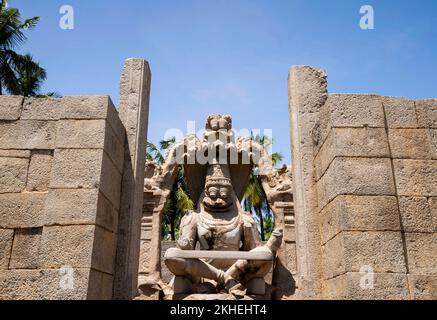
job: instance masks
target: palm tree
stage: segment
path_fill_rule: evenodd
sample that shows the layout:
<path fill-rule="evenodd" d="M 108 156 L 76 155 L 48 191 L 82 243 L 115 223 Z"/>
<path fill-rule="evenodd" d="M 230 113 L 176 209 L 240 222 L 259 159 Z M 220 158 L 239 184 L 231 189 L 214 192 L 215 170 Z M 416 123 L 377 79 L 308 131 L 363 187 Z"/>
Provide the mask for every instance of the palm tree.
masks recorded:
<path fill-rule="evenodd" d="M 31 56 L 18 54 L 14 49 L 23 43 L 27 39 L 24 34 L 24 30 L 31 29 L 38 23 L 40 17 L 35 17 L 23 20 L 18 9 L 7 7 L 7 0 L 0 0 L 0 95 L 2 95 L 5 88 L 10 94 L 20 94 L 35 95 L 46 75 L 45 70 L 40 67 L 38 63 L 34 62 Z"/>
<path fill-rule="evenodd" d="M 29 53 L 23 56 L 23 60 L 21 64 L 17 65 L 15 70 L 18 76 L 17 80 L 18 84 L 18 90 L 9 90 L 12 94 L 16 95 L 29 96 L 39 96 L 39 90 L 43 82 L 46 78 L 46 72 L 38 63 L 34 62 L 32 57 Z M 55 95 L 55 93 L 52 94 Z"/>
<path fill-rule="evenodd" d="M 194 208 L 194 204 L 189 195 L 187 186 L 184 177 L 183 166 L 179 164 L 178 169 L 177 177 L 165 206 L 162 227 L 162 232 L 164 240 L 170 240 L 174 241 L 178 236 L 180 220 L 185 213 Z M 160 141 L 160 148 L 149 142 L 147 143 L 147 160 L 151 161 L 155 161 L 159 164 L 163 164 L 165 160 L 165 154 L 173 145 L 177 141 L 174 137 L 167 140 Z"/>
<path fill-rule="evenodd" d="M 273 220 L 271 209 L 268 203 L 266 194 L 262 186 L 261 177 L 252 171 L 248 184 L 246 187 L 243 198 L 243 205 L 246 211 L 254 213 L 258 221 L 259 220 L 261 240 L 264 241 L 268 239 L 273 229 L 272 219 Z M 273 143 L 272 139 L 266 136 L 256 135 L 258 136 L 252 137 L 252 140 L 267 148 Z M 272 165 L 275 166 L 282 161 L 283 157 L 280 153 L 272 153 L 271 157 L 272 159 Z"/>

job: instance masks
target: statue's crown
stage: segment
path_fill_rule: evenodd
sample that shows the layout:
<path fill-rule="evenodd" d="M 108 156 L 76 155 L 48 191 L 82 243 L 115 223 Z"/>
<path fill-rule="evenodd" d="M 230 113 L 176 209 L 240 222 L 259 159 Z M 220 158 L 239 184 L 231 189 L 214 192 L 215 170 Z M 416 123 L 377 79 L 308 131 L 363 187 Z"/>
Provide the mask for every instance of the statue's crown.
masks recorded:
<path fill-rule="evenodd" d="M 206 186 L 219 184 L 225 186 L 232 186 L 232 181 L 231 183 L 229 168 L 227 164 L 220 164 L 216 163 L 218 164 L 210 164 L 208 167 L 206 179 Z"/>

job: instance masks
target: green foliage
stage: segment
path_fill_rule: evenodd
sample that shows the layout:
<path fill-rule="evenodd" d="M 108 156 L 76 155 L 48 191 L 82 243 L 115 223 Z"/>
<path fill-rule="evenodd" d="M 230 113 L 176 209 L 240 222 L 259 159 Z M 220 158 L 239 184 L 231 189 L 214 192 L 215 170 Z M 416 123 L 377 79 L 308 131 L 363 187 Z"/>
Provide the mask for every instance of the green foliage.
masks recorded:
<path fill-rule="evenodd" d="M 194 209 L 194 204 L 188 193 L 188 188 L 186 184 L 182 165 L 178 165 L 178 170 L 177 177 L 169 197 L 165 205 L 162 226 L 162 236 L 163 240 L 174 240 L 178 238 L 180 221 L 183 215 L 189 211 Z M 150 161 L 156 161 L 159 165 L 164 163 L 166 154 L 176 141 L 174 137 L 167 140 L 160 141 L 159 145 L 159 149 L 152 143 L 148 142 L 147 147 L 147 153 L 146 158 Z"/>
<path fill-rule="evenodd" d="M 46 71 L 36 62 L 35 62 L 30 54 L 21 55 L 15 51 L 16 47 L 22 45 L 27 39 L 23 31 L 36 27 L 40 17 L 35 17 L 23 20 L 18 9 L 7 7 L 7 0 L 1 0 L 0 5 L 0 94 L 3 94 L 3 89 L 14 95 L 33 96 L 40 96 L 38 92 L 43 82 L 46 78 Z"/>
<path fill-rule="evenodd" d="M 265 192 L 262 186 L 261 180 L 259 176 L 252 172 L 247 186 L 246 187 L 243 198 L 243 206 L 246 211 L 251 212 L 255 219 L 259 224 L 261 239 L 264 241 L 269 239 L 274 226 L 274 221 L 270 206 L 269 206 Z M 267 136 L 256 135 L 255 137 L 252 137 L 253 140 L 263 146 L 267 149 L 273 142 L 273 140 Z M 280 153 L 274 153 L 271 155 L 272 159 L 272 165 L 276 166 L 282 161 L 283 157 Z"/>

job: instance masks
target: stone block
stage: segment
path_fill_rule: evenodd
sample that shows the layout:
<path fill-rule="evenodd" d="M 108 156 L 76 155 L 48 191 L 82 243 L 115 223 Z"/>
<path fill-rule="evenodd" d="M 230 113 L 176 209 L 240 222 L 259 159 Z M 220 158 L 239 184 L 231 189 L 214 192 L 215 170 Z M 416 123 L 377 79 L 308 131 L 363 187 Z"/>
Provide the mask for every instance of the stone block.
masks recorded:
<path fill-rule="evenodd" d="M 56 140 L 56 148 L 63 149 L 104 149 L 113 161 L 120 173 L 122 172 L 124 156 L 124 141 L 121 141 L 107 121 L 102 119 L 96 120 L 62 120 L 58 122 L 58 126 Z"/>
<path fill-rule="evenodd" d="M 88 281 L 89 285 L 88 289 L 87 298 L 89 300 L 111 300 L 113 293 L 113 276 L 93 269 L 91 269 L 90 276 Z"/>
<path fill-rule="evenodd" d="M 9 96 L 1 95 L 0 98 L 0 120 L 14 121 L 19 119 L 21 114 L 23 97 L 19 96 Z"/>
<path fill-rule="evenodd" d="M 419 127 L 433 128 L 437 128 L 437 99 L 419 99 L 421 100 L 416 100 L 415 104 Z"/>
<path fill-rule="evenodd" d="M 400 231 L 400 223 L 397 199 L 395 196 L 365 196 L 339 195 L 321 211 L 322 241 L 323 244 L 335 236 L 342 231 L 383 231 L 387 230 L 394 231 Z"/>
<path fill-rule="evenodd" d="M 359 195 L 395 195 L 395 190 L 390 159 L 384 158 L 354 158 L 336 157 L 317 184 L 319 201 L 319 208 L 322 208 L 337 196 L 342 194 Z"/>
<path fill-rule="evenodd" d="M 9 267 L 9 269 L 37 269 L 39 265 L 39 258 L 41 238 L 42 231 L 42 227 L 38 228 L 16 229 L 14 239 L 11 256 Z"/>
<path fill-rule="evenodd" d="M 59 120 L 60 116 L 62 112 L 62 99 L 47 97 L 40 98 L 32 97 L 26 97 L 24 100 L 23 109 L 21 119 L 26 120 Z"/>
<path fill-rule="evenodd" d="M 430 133 L 428 129 L 389 129 L 389 139 L 392 155 L 393 158 L 404 159 L 431 159 L 431 140 Z"/>
<path fill-rule="evenodd" d="M 0 270 L 4 269 L 8 269 L 9 262 L 10 258 L 14 234 L 14 230 L 10 229 L 0 229 Z"/>
<path fill-rule="evenodd" d="M 31 153 L 30 150 L 0 150 L 0 158 L 30 158 Z"/>
<path fill-rule="evenodd" d="M 27 191 L 37 191 L 42 192 L 47 191 L 50 181 L 50 176 L 53 156 L 51 151 L 36 151 L 32 153 L 28 174 L 26 187 Z"/>
<path fill-rule="evenodd" d="M 115 261 L 116 255 L 116 236 L 115 234 L 104 229 L 96 226 L 94 237 L 94 245 L 92 259 L 92 268 L 109 274 L 114 274 Z"/>
<path fill-rule="evenodd" d="M 44 227 L 42 235 L 42 253 L 40 257 L 41 268 L 60 268 L 67 265 L 76 268 L 91 268 L 108 273 L 113 273 L 115 254 L 115 234 L 93 225 L 74 225 L 70 226 L 48 226 Z"/>
<path fill-rule="evenodd" d="M 100 179 L 100 189 L 102 192 L 108 199 L 117 211 L 120 207 L 121 185 L 122 176 L 115 166 L 113 162 L 109 158 L 105 152 L 103 156 L 102 173 Z"/>
<path fill-rule="evenodd" d="M 116 232 L 118 213 L 104 195 L 97 189 L 50 189 L 45 204 L 45 210 L 44 225 L 66 225 L 95 224 L 114 232 Z"/>
<path fill-rule="evenodd" d="M 431 145 L 431 155 L 432 159 L 437 159 L 437 129 L 430 129 Z"/>
<path fill-rule="evenodd" d="M 60 268 L 64 266 L 70 266 L 74 268 L 91 268 L 92 260 L 95 226 L 91 225 L 73 225 L 71 226 L 47 226 L 43 228 L 41 244 L 41 249 L 40 262 L 41 268 Z"/>
<path fill-rule="evenodd" d="M 338 276 L 346 272 L 361 272 L 365 268 L 372 268 L 373 272 L 378 273 L 406 273 L 403 245 L 400 231 L 369 231 L 365 232 L 355 231 L 346 231 L 339 234 L 322 246 L 323 264 L 325 278 L 328 279 Z"/>
<path fill-rule="evenodd" d="M 386 117 L 388 128 L 417 128 L 418 124 L 416 114 L 414 102 L 405 98 L 399 97 L 383 97 L 382 99 Z"/>
<path fill-rule="evenodd" d="M 20 194 L 0 194 L 0 228 L 30 228 L 42 226 L 44 210 L 44 203 L 47 195 L 44 193 L 22 193 Z"/>
<path fill-rule="evenodd" d="M 63 269 L 22 270 L 16 270 L 0 271 L 0 300 L 83 300 L 88 298 L 88 293 L 92 291 L 98 292 L 102 285 L 94 280 L 97 276 L 91 276 L 92 271 L 88 268 L 65 268 Z M 91 288 L 94 284 L 97 287 Z M 93 295 L 93 298 L 100 298 Z"/>
<path fill-rule="evenodd" d="M 332 127 L 385 127 L 384 115 L 382 101 L 382 97 L 375 95 L 341 94 L 333 94 L 328 97 L 326 104 L 330 111 L 331 115 L 330 119 Z"/>
<path fill-rule="evenodd" d="M 408 257 L 409 273 L 416 274 L 421 274 L 425 275 L 430 274 L 437 274 L 437 237 L 436 233 L 405 233 L 407 256 Z"/>
<path fill-rule="evenodd" d="M 430 208 L 430 204 L 426 197 L 405 197 L 401 196 L 399 199 L 399 207 L 401 215 L 403 228 L 404 232 L 437 232 L 437 221 L 433 221 L 433 219 Z"/>
<path fill-rule="evenodd" d="M 97 120 L 60 120 L 57 125 L 56 148 L 63 149 L 95 149 L 99 148 L 103 149 L 105 136 L 106 120 L 104 119 L 99 119 Z"/>
<path fill-rule="evenodd" d="M 100 177 L 102 172 L 103 150 L 95 149 L 55 149 L 51 177 L 51 183 L 50 188 L 68 189 L 85 188 L 99 188 L 100 184 Z"/>
<path fill-rule="evenodd" d="M 122 142 L 116 135 L 110 126 L 107 126 L 106 130 L 104 147 L 103 147 L 106 153 L 112 161 L 115 166 L 121 175 L 123 171 L 124 158 L 125 154 L 125 146 L 124 141 Z"/>
<path fill-rule="evenodd" d="M 412 160 L 406 159 L 404 160 L 394 160 L 393 162 L 398 194 L 402 196 L 437 196 L 437 160 Z"/>
<path fill-rule="evenodd" d="M 25 158 L 0 158 L 0 193 L 18 193 L 24 190 L 26 183 L 28 166 L 29 160 Z"/>
<path fill-rule="evenodd" d="M 118 113 L 109 96 L 67 96 L 62 98 L 63 111 L 61 115 L 61 119 L 78 119 L 76 120 L 84 119 L 107 119 L 107 120 L 117 136 L 120 138 L 120 141 L 124 141 L 125 137 L 125 130 L 123 125 L 119 118 Z"/>
<path fill-rule="evenodd" d="M 434 228 L 437 228 L 437 197 L 432 197 L 428 200 L 429 202 L 431 215 L 434 226 Z"/>
<path fill-rule="evenodd" d="M 54 144 L 56 128 L 56 121 L 23 120 L 12 122 L 0 122 L 0 149 L 28 149 L 49 150 L 54 148 Z"/>
<path fill-rule="evenodd" d="M 348 272 L 337 277 L 326 281 L 326 295 L 327 299 L 342 300 L 409 300 L 409 295 L 407 275 L 395 273 L 373 273 L 373 285 L 368 284 L 365 279 L 372 275 L 366 273 Z"/>
<path fill-rule="evenodd" d="M 315 159 L 317 179 L 321 177 L 335 157 L 390 157 L 390 152 L 386 132 L 384 128 L 333 128 L 330 133 L 327 139 L 321 148 Z"/>
<path fill-rule="evenodd" d="M 408 277 L 410 288 L 411 298 L 414 300 L 437 300 L 437 275 L 408 275 Z"/>

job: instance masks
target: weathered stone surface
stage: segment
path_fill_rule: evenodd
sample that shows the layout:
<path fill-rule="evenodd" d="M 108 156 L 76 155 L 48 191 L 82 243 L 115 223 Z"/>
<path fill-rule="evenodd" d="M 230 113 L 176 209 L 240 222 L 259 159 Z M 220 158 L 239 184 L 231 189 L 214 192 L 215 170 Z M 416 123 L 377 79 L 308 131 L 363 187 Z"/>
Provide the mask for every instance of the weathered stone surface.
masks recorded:
<path fill-rule="evenodd" d="M 389 140 L 393 158 L 397 158 L 404 159 L 402 158 L 413 159 L 431 159 L 431 140 L 430 133 L 428 129 L 389 129 Z"/>
<path fill-rule="evenodd" d="M 124 141 L 119 139 L 116 135 L 111 127 L 107 126 L 106 130 L 104 147 L 103 147 L 106 153 L 112 161 L 120 174 L 122 174 L 123 170 L 124 159 L 125 153 L 125 148 Z"/>
<path fill-rule="evenodd" d="M 115 257 L 115 238 L 114 234 L 97 226 L 89 225 L 74 225 L 70 226 L 50 226 L 44 227 L 42 238 L 42 253 L 40 259 L 42 268 L 59 268 L 66 265 L 72 266 L 74 268 L 93 268 L 108 273 L 113 273 L 113 260 Z"/>
<path fill-rule="evenodd" d="M 422 275 L 431 274 L 437 274 L 437 266 L 436 262 L 437 256 L 437 238 L 436 233 L 405 233 L 406 242 L 407 256 L 408 256 L 409 272 L 413 274 L 424 274 Z"/>
<path fill-rule="evenodd" d="M 45 210 L 44 225 L 63 225 L 86 224 L 96 224 L 111 231 L 116 232 L 118 213 L 103 194 L 97 189 L 50 189 L 45 204 Z"/>
<path fill-rule="evenodd" d="M 113 163 L 109 158 L 105 152 L 103 156 L 102 169 L 100 180 L 100 189 L 102 192 L 116 209 L 118 210 L 120 207 L 121 183 L 122 176 Z"/>
<path fill-rule="evenodd" d="M 437 160 L 405 160 L 394 160 L 393 162 L 398 194 L 404 196 L 437 196 Z"/>
<path fill-rule="evenodd" d="M 31 149 L 48 150 L 54 148 L 54 143 L 56 127 L 56 121 L 22 120 L 13 122 L 0 122 L 0 149 Z"/>
<path fill-rule="evenodd" d="M 10 262 L 9 269 L 37 269 L 39 265 L 39 258 L 42 227 L 38 228 L 17 229 L 15 233 L 11 257 Z"/>
<path fill-rule="evenodd" d="M 437 221 L 433 222 L 433 218 L 431 214 L 430 205 L 426 197 L 404 197 L 400 196 L 399 199 L 399 205 L 402 221 L 403 228 L 405 232 L 437 232 Z"/>
<path fill-rule="evenodd" d="M 125 141 L 125 147 L 127 151 L 124 155 L 122 185 L 123 195 L 120 201 L 120 213 L 117 252 L 117 271 L 114 281 L 114 297 L 118 299 L 131 299 L 137 294 L 138 276 L 138 266 L 140 246 L 140 225 L 143 203 L 144 181 L 144 167 L 146 150 L 151 74 L 148 63 L 143 59 L 128 59 L 125 63 L 120 82 L 119 117 L 124 126 L 126 134 L 126 140 L 120 138 L 120 141 Z M 113 125 L 114 132 L 120 132 Z"/>
<path fill-rule="evenodd" d="M 68 188 L 99 188 L 101 181 L 101 179 L 103 156 L 104 151 L 97 149 L 57 149 L 54 153 L 54 158 L 52 167 L 51 182 L 50 187 L 63 189 Z"/>
<path fill-rule="evenodd" d="M 395 273 L 373 273 L 373 288 L 367 285 L 364 279 L 369 277 L 369 274 L 357 272 L 348 272 L 326 282 L 326 299 L 347 299 L 358 300 L 362 299 L 367 300 L 405 300 L 409 299 L 409 294 L 407 276 L 408 275 Z"/>
<path fill-rule="evenodd" d="M 316 178 L 319 179 L 323 174 L 331 163 L 334 158 L 342 156 L 347 157 L 389 157 L 390 153 L 388 145 L 387 135 L 384 128 L 369 128 L 333 128 L 329 134 L 327 139 L 321 148 L 315 159 L 316 172 L 317 174 Z"/>
<path fill-rule="evenodd" d="M 28 173 L 26 191 L 37 191 L 41 192 L 46 190 L 47 192 L 50 181 L 50 177 L 52 162 L 53 157 L 51 151 L 32 152 L 31 159 Z"/>
<path fill-rule="evenodd" d="M 339 94 L 330 94 L 326 102 L 326 105 L 329 109 L 331 113 L 330 121 L 332 127 L 385 127 L 384 115 L 382 101 L 382 97 L 375 95 Z"/>
<path fill-rule="evenodd" d="M 114 274 L 114 270 L 116 254 L 116 236 L 115 234 L 104 229 L 96 226 L 95 230 L 93 250 L 92 263 L 91 267 L 97 270 L 110 274 Z"/>
<path fill-rule="evenodd" d="M 400 231 L 400 223 L 398 205 L 396 197 L 392 196 L 365 196 L 339 195 L 321 211 L 322 242 L 325 243 L 336 235 L 342 231 L 383 231 L 387 230 L 394 231 Z"/>
<path fill-rule="evenodd" d="M 94 278 L 90 276 L 90 269 L 86 268 L 74 268 L 76 269 L 26 270 L 16 270 L 0 271 L 0 299 L 15 300 L 67 300 L 88 299 L 88 291 L 97 291 L 100 284 L 89 281 Z M 90 289 L 94 284 L 95 288 Z"/>
<path fill-rule="evenodd" d="M 62 99 L 53 98 L 49 97 L 40 98 L 30 97 L 26 97 L 24 100 L 23 109 L 21 119 L 26 120 L 58 120 L 62 111 L 64 107 L 62 104 Z"/>
<path fill-rule="evenodd" d="M 317 209 L 317 191 L 314 187 L 314 174 L 313 161 L 315 145 L 317 140 L 321 141 L 329 128 L 323 123 L 319 126 L 321 133 L 315 135 L 321 137 L 315 140 L 313 134 L 323 112 L 328 108 L 324 105 L 328 97 L 326 75 L 325 71 L 307 66 L 297 66 L 290 68 L 288 82 L 290 123 L 292 147 L 294 194 L 294 200 L 296 220 L 296 236 L 299 240 L 297 247 L 297 262 L 299 271 L 300 281 L 304 281 L 307 285 L 303 288 L 301 295 L 302 299 L 309 298 L 320 298 L 322 289 L 320 281 L 322 269 L 321 267 L 319 219 Z"/>
<path fill-rule="evenodd" d="M 419 127 L 437 128 L 437 99 L 419 99 L 421 100 L 416 100 L 415 104 Z"/>
<path fill-rule="evenodd" d="M 411 298 L 415 300 L 437 300 L 437 275 L 408 275 L 408 277 L 410 288 Z"/>
<path fill-rule="evenodd" d="M 395 191 L 390 159 L 384 158 L 349 158 L 339 157 L 334 159 L 332 163 L 318 183 L 319 195 L 319 207 L 322 208 L 337 196 L 342 194 L 363 195 L 395 195 Z"/>
<path fill-rule="evenodd" d="M 2 120 L 6 120 L 11 121 L 18 120 L 20 117 L 21 112 L 22 108 L 22 104 L 23 98 L 20 96 L 9 96 L 1 95 L 0 98 L 0 121 Z"/>
<path fill-rule="evenodd" d="M 386 120 L 389 128 L 417 128 L 418 124 L 416 115 L 414 101 L 408 100 L 404 98 L 400 97 L 382 97 L 383 105 L 385 109 Z"/>
<path fill-rule="evenodd" d="M 19 194 L 0 194 L 0 228 L 29 228 L 42 226 L 42 220 L 44 209 L 44 204 L 46 197 L 46 193 L 23 193 Z"/>
<path fill-rule="evenodd" d="M 106 119 L 118 137 L 120 141 L 124 141 L 125 137 L 125 130 L 116 110 L 109 96 L 67 96 L 62 98 L 63 112 L 62 110 L 61 119 Z"/>
<path fill-rule="evenodd" d="M 56 148 L 65 149 L 92 149 L 103 148 L 104 144 L 106 124 L 106 119 L 98 119 L 96 120 L 60 120 L 57 125 Z"/>
<path fill-rule="evenodd" d="M 325 275 L 326 279 L 332 278 L 347 272 L 360 272 L 362 267 L 371 267 L 375 273 L 406 273 L 401 233 L 394 231 L 369 231 L 365 232 L 353 231 L 346 231 L 339 234 L 328 242 L 322 247 Z"/>
<path fill-rule="evenodd" d="M 89 285 L 88 289 L 87 298 L 89 300 L 108 300 L 112 299 L 113 291 L 113 276 L 93 269 L 91 269 L 90 276 L 88 281 Z"/>
<path fill-rule="evenodd" d="M 31 153 L 30 150 L 0 150 L 0 158 L 30 158 Z"/>
<path fill-rule="evenodd" d="M 23 191 L 26 185 L 27 172 L 29 160 L 24 158 L 0 158 L 0 193 L 17 193 Z"/>
<path fill-rule="evenodd" d="M 437 197 L 431 197 L 430 199 L 429 197 L 429 202 L 431 215 L 434 226 L 434 230 L 435 229 L 437 228 Z"/>
<path fill-rule="evenodd" d="M 121 174 L 124 157 L 124 141 L 120 141 L 120 139 L 114 132 L 112 128 L 106 120 L 62 120 L 58 122 L 56 142 L 56 147 L 60 149 L 103 149 L 107 152 L 108 156 L 112 159 L 118 170 Z"/>
<path fill-rule="evenodd" d="M 91 225 L 76 225 L 72 226 L 50 226 L 44 227 L 42 235 L 41 247 L 40 264 L 42 268 L 59 268 L 67 265 L 76 268 L 90 268 L 92 263 L 92 258 L 94 239 L 95 226 Z"/>
<path fill-rule="evenodd" d="M 430 129 L 431 143 L 431 155 L 432 159 L 437 159 L 437 129 Z"/>
<path fill-rule="evenodd" d="M 10 229 L 0 229 L 0 270 L 3 269 L 8 269 L 9 262 L 10 258 L 14 234 L 14 230 Z"/>

